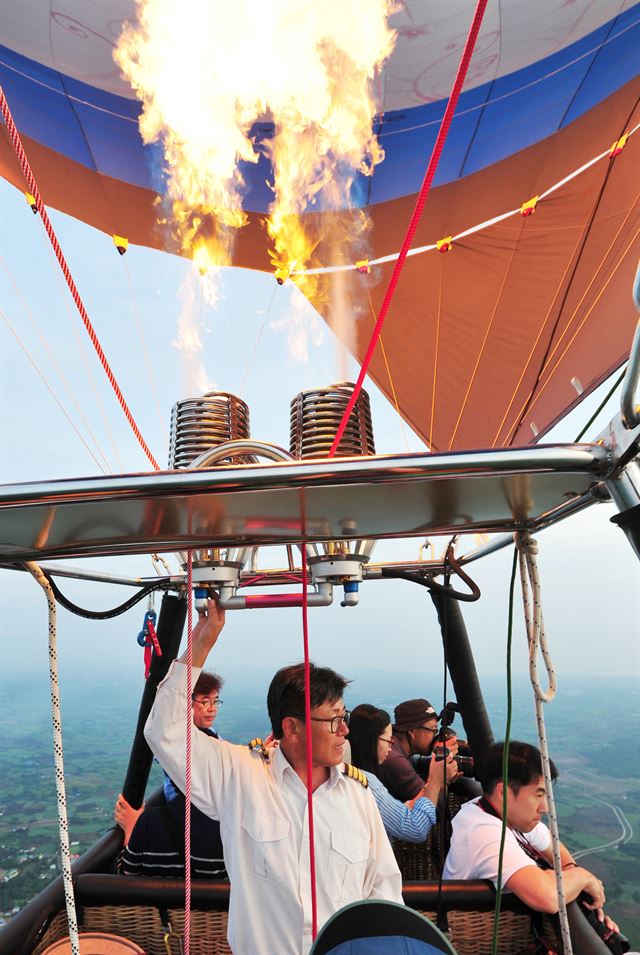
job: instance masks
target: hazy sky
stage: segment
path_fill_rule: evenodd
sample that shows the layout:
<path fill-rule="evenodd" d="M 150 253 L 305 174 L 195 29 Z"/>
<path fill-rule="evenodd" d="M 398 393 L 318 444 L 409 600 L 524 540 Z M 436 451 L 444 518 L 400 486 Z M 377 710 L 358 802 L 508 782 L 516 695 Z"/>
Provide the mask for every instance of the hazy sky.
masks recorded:
<path fill-rule="evenodd" d="M 190 289 L 200 296 L 198 281 L 189 285 L 189 264 L 167 255 L 133 247 L 120 259 L 109 238 L 60 214 L 52 214 L 59 238 L 100 339 L 145 437 L 160 462 L 165 464 L 171 405 L 180 397 L 200 391 L 184 384 L 184 359 L 174 346 L 180 310 Z M 345 361 L 326 327 L 303 299 L 268 276 L 238 270 L 222 274 L 217 308 L 202 306 L 204 348 L 201 358 L 212 387 L 241 394 L 250 405 L 253 437 L 288 446 L 289 402 L 298 391 L 344 378 Z M 95 458 L 114 472 L 147 471 L 146 461 L 130 431 L 95 358 L 52 255 L 42 226 L 17 191 L 0 181 L 0 307 L 83 432 L 85 428 L 37 334 L 42 333 L 101 448 Z M 640 568 L 621 530 L 609 523 L 613 508 L 602 505 L 539 535 L 544 610 L 551 649 L 562 680 L 562 673 L 639 675 Z M 348 674 L 359 667 L 416 673 L 408 695 L 441 683 L 441 651 L 434 610 L 425 590 L 400 582 L 372 582 L 362 587 L 359 609 L 332 608 L 310 611 L 312 655 Z M 2 483 L 95 474 L 98 467 L 18 345 L 3 317 L 0 323 L 1 420 L 0 479 Z M 101 671 L 142 670 L 141 651 L 136 642 L 144 611 L 143 604 L 116 620 L 95 624 L 59 611 L 59 649 L 62 671 L 69 678 L 98 679 Z M 26 672 L 47 675 L 47 626 L 45 597 L 29 576 L 0 571 L 1 680 L 10 680 Z M 229 625 L 216 651 L 215 667 L 226 674 L 253 666 L 271 668 L 301 656 L 300 610 L 229 613 Z M 502 552 L 471 568 L 483 592 L 481 602 L 463 607 L 481 674 L 501 673 L 505 652 L 510 553 Z M 421 444 L 369 382 L 378 452 L 421 450 Z M 62 580 L 60 587 L 82 605 L 106 609 L 131 594 L 124 589 Z M 120 574 L 152 575 L 150 559 L 139 557 L 92 563 Z M 592 397 L 554 432 L 555 439 L 571 441 L 598 402 Z M 516 601 L 515 668 L 521 673 L 527 665 L 520 599 Z M 412 539 L 382 546 L 376 554 L 415 559 L 420 541 Z M 590 430 L 593 437 L 617 410 L 617 395 Z M 345 368 L 353 378 L 354 363 Z"/>

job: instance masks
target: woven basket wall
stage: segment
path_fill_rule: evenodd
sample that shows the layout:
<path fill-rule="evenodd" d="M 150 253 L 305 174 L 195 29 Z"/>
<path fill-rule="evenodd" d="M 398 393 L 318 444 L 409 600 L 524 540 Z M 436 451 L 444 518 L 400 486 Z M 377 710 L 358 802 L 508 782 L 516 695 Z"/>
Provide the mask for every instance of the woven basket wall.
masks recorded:
<path fill-rule="evenodd" d="M 150 907 L 107 906 L 83 908 L 82 930 L 111 932 L 134 941 L 142 947 L 148 955 L 167 955 L 164 939 L 164 931 L 157 909 Z M 487 955 L 491 950 L 493 913 L 469 913 L 452 911 L 448 916 L 450 938 L 459 955 Z M 191 955 L 232 955 L 226 939 L 227 925 L 227 913 L 191 911 Z M 498 955 L 515 955 L 526 947 L 532 938 L 530 917 L 504 911 L 501 915 Z M 34 950 L 34 955 L 40 955 L 47 946 L 68 934 L 66 914 L 60 912 L 52 922 L 42 940 Z M 183 911 L 170 909 L 170 920 L 173 931 L 181 936 L 183 929 Z M 171 950 L 177 955 L 179 951 L 177 939 L 173 939 Z M 421 913 L 435 922 L 435 912 Z"/>
<path fill-rule="evenodd" d="M 142 947 L 148 955 L 168 955 L 164 940 L 165 932 L 157 909 L 153 907 L 137 906 L 107 906 L 82 908 L 81 931 L 104 931 L 130 939 Z M 204 912 L 192 910 L 191 917 L 190 950 L 192 955 L 232 955 L 226 939 L 227 929 L 227 911 Z M 47 946 L 68 934 L 66 913 L 58 913 L 32 955 L 41 955 Z M 172 931 L 181 937 L 184 927 L 184 912 L 180 910 L 168 910 Z M 174 938 L 170 950 L 177 955 L 179 951 L 178 939 Z"/>

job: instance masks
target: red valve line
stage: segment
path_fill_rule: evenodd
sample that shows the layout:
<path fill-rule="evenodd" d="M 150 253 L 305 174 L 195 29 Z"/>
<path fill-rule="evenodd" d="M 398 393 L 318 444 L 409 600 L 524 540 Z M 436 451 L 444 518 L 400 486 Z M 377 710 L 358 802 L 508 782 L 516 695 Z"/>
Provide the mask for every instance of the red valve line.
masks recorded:
<path fill-rule="evenodd" d="M 401 249 L 395 264 L 373 333 L 366 352 L 356 384 L 339 426 L 328 456 L 330 458 L 335 455 L 360 392 L 370 364 L 408 252 L 413 241 L 431 186 L 449 130 L 463 84 L 466 76 L 488 0 L 478 0 L 472 23 L 461 58 L 458 70 L 419 194 Z"/>
<path fill-rule="evenodd" d="M 289 593 L 287 594 L 268 594 L 248 595 L 244 598 L 246 602 L 246 609 L 261 609 L 275 607 L 299 607 L 308 605 L 308 599 L 304 596 L 298 593 Z"/>
<path fill-rule="evenodd" d="M 4 118 L 12 145 L 29 191 L 34 198 L 36 207 L 41 216 L 46 231 L 81 318 L 104 370 L 133 432 L 148 459 L 155 470 L 161 470 L 144 439 L 139 429 L 117 382 L 92 325 L 59 244 L 32 171 L 2 87 L 0 87 L 0 110 Z"/>

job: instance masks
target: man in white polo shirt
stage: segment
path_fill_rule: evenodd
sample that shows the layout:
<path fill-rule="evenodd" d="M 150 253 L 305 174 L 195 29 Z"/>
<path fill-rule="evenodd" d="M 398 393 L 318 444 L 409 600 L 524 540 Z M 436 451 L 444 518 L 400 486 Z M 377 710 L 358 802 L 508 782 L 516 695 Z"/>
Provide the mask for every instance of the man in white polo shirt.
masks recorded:
<path fill-rule="evenodd" d="M 540 751 L 527 743 L 512 740 L 509 745 L 507 799 L 507 820 L 501 877 L 503 889 L 516 895 L 533 910 L 549 913 L 558 912 L 558 902 L 552 856 L 550 831 L 540 818 L 548 811 Z M 443 879 L 491 879 L 497 887 L 499 851 L 501 838 L 503 802 L 503 743 L 497 743 L 490 748 L 481 765 L 480 776 L 484 795 L 463 805 L 452 821 L 453 833 L 443 872 Z M 565 846 L 561 844 L 560 853 L 566 902 L 571 902 L 584 892 L 591 898 L 586 907 L 597 911 L 598 917 L 617 933 L 618 927 L 601 912 L 605 897 L 603 884 L 596 876 L 576 863 Z M 551 762 L 552 779 L 557 778 L 557 770 Z"/>
<path fill-rule="evenodd" d="M 278 671 L 269 688 L 267 704 L 277 747 L 241 746 L 210 740 L 200 733 L 193 734 L 191 801 L 203 812 L 220 821 L 226 867 L 231 881 L 228 940 L 235 955 L 306 955 L 312 943 L 311 885 L 309 858 L 306 728 L 304 718 L 304 668 L 301 663 Z M 362 774 L 342 764 L 349 717 L 342 698 L 347 681 L 331 669 L 311 666 L 312 782 L 318 927 L 346 903 L 369 898 L 380 898 L 401 903 L 401 876 L 374 800 Z M 182 790 L 185 785 L 184 729 L 188 708 L 186 697 L 186 658 L 175 662 L 159 689 L 144 732 L 151 748 L 165 770 Z M 193 633 L 194 681 L 224 626 L 224 613 L 212 599 Z"/>

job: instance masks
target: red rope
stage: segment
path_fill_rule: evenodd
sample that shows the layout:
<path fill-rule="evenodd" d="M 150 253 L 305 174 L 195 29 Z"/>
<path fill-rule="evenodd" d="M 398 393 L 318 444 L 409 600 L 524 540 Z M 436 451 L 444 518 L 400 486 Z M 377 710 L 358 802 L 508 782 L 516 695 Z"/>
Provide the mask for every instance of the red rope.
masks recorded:
<path fill-rule="evenodd" d="M 310 686 L 309 636 L 308 625 L 308 600 L 307 561 L 306 544 L 301 546 L 302 560 L 302 611 L 304 654 L 305 688 L 305 724 L 307 767 L 307 792 L 311 898 L 312 916 L 312 939 L 315 940 L 317 933 L 317 900 L 315 866 L 315 850 L 313 812 L 313 777 L 312 754 L 312 732 Z"/>
<path fill-rule="evenodd" d="M 338 448 L 350 416 L 359 395 L 370 364 L 405 261 L 419 223 L 441 155 L 464 81 L 466 76 L 488 0 L 478 0 L 472 23 L 461 58 L 457 73 L 431 156 L 412 216 L 381 307 L 379 315 L 366 352 L 356 384 L 339 426 L 328 456 L 333 458 Z"/>
<path fill-rule="evenodd" d="M 193 720 L 191 703 L 192 693 L 192 639 L 193 617 L 192 560 L 192 551 L 188 551 L 187 558 L 187 689 L 186 749 L 185 754 L 185 896 L 184 919 L 184 955 L 190 955 L 190 904 L 191 882 L 190 824 L 191 818 L 191 761 L 192 727 Z"/>
<path fill-rule="evenodd" d="M 126 402 L 105 355 L 85 308 L 59 244 L 32 171 L 2 87 L 0 87 L 0 110 L 4 118 L 12 145 L 14 149 L 29 191 L 33 195 L 36 207 L 41 216 L 46 231 L 79 313 L 103 368 L 137 440 L 155 470 L 160 469 L 141 433 Z"/>

